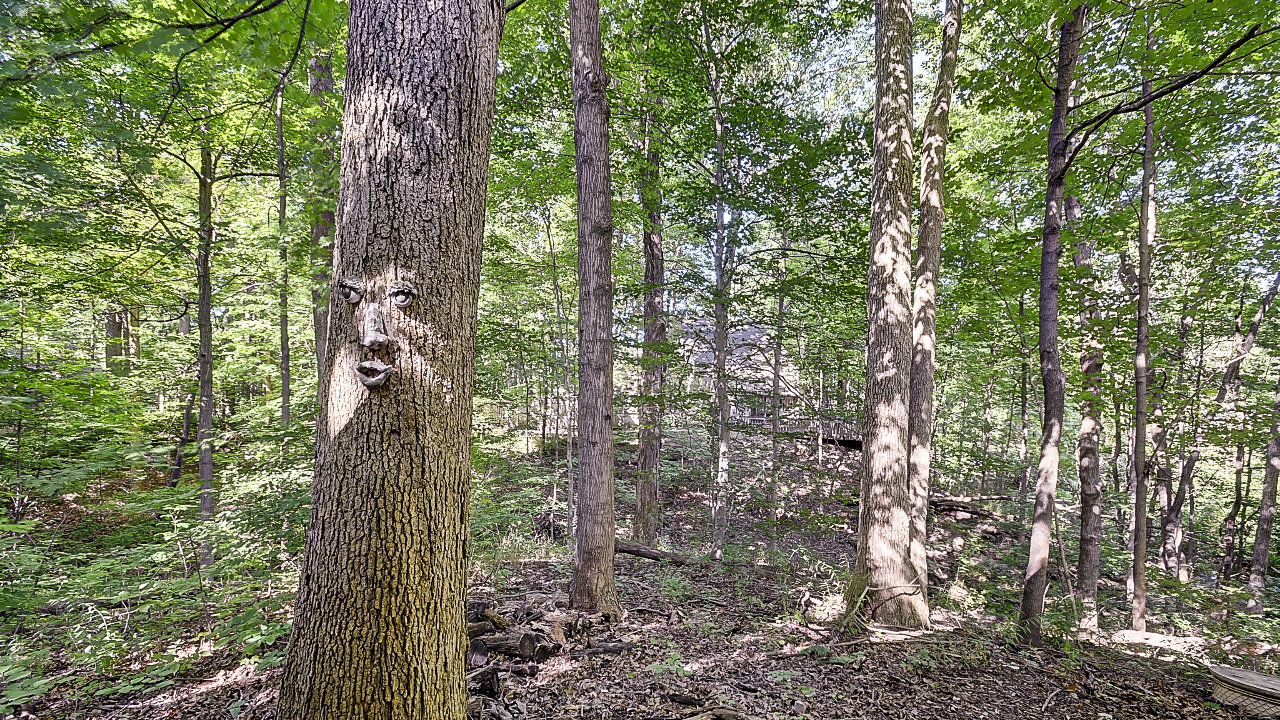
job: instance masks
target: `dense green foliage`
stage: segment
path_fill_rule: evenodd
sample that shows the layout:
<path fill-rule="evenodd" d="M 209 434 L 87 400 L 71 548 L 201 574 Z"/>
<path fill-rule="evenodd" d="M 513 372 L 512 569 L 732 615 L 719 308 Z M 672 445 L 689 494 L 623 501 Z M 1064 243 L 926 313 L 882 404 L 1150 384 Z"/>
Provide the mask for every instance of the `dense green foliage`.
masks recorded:
<path fill-rule="evenodd" d="M 280 663 L 308 507 L 316 381 L 313 304 L 325 304 L 327 233 L 315 231 L 334 199 L 346 5 L 290 0 L 230 22 L 244 8 L 225 2 L 8 2 L 0 18 L 0 492 L 1 711 L 62 685 L 86 696 L 162 686 L 200 657 L 230 651 L 265 667 Z M 611 82 L 620 465 L 628 467 L 640 392 L 643 276 L 640 119 L 653 109 L 660 134 L 667 318 L 663 480 L 698 492 L 710 479 L 709 350 L 716 161 L 726 166 L 731 330 L 745 369 L 730 380 L 737 408 L 768 407 L 754 374 L 769 372 L 774 342 L 783 348 L 787 422 L 825 418 L 857 425 L 863 382 L 870 157 L 872 17 L 865 2 L 710 3 L 687 0 L 607 0 L 602 15 Z M 1256 348 L 1241 362 L 1241 417 L 1213 406 L 1222 373 L 1280 266 L 1280 53 L 1277 6 L 1251 0 L 1175 3 L 1097 5 L 1078 73 L 1076 156 L 1067 181 L 1084 214 L 1066 228 L 1064 246 L 1093 245 L 1092 282 L 1063 257 L 1063 352 L 1069 398 L 1060 495 L 1062 556 L 1075 559 L 1075 459 L 1081 395 L 1079 313 L 1087 299 L 1103 310 L 1104 575 L 1112 604 L 1123 601 L 1136 297 L 1133 282 L 1142 137 L 1141 114 L 1127 111 L 1090 125 L 1089 120 L 1136 98 L 1144 72 L 1160 87 L 1202 67 L 1257 24 L 1265 31 L 1214 72 L 1156 102 L 1159 222 L 1154 264 L 1152 344 L 1161 421 L 1171 432 L 1165 463 L 1175 471 L 1202 435 L 1189 537 L 1194 583 L 1155 576 L 1155 623 L 1166 633 L 1197 627 L 1187 613 L 1237 607 L 1246 578 L 1280 367 L 1280 309 L 1263 318 Z M 559 0 L 528 0 L 506 20 L 489 186 L 477 369 L 473 541 L 478 572 L 497 572 L 513 554 L 564 554 L 562 540 L 538 536 L 538 516 L 565 509 L 576 343 L 576 208 L 566 6 Z M 966 21 L 948 167 L 948 214 L 940 289 L 934 487 L 944 493 L 1010 495 L 1035 461 L 1039 429 L 1035 302 L 1055 33 L 1071 4 L 1010 1 L 975 6 Z M 817 464 L 813 445 L 788 444 L 779 528 L 766 523 L 767 442 L 746 434 L 734 452 L 735 512 L 745 527 L 730 553 L 762 552 L 762 533 L 832 531 L 822 502 L 852 503 L 854 462 Z M 200 523 L 191 443 L 176 488 L 167 483 L 196 381 L 195 270 L 197 168 L 202 147 L 215 157 L 213 285 L 217 519 Z M 938 39 L 938 7 L 917 7 L 917 120 L 930 98 Z M 1019 577 L 991 577 L 972 544 L 974 577 L 947 581 L 990 600 L 992 612 L 1012 603 Z M 1246 449 L 1238 538 L 1241 560 L 1220 578 L 1221 526 L 1236 498 L 1236 446 Z M 282 275 L 288 283 L 293 424 L 281 428 L 279 298 Z M 288 204 L 284 238 L 277 231 L 275 100 L 282 95 Z M 1274 579 L 1264 615 L 1234 621 L 1220 631 L 1264 635 L 1280 623 Z M 1026 514 L 1016 498 L 988 505 L 1010 523 Z M 619 479 L 622 527 L 635 490 L 625 469 Z M 1066 588 L 1055 583 L 1051 611 L 1069 619 Z M 314 90 L 326 64 L 338 83 L 334 97 Z M 660 527 L 659 536 L 697 539 L 704 528 Z M 716 147 L 714 113 L 725 116 L 725 145 Z M 790 547 L 782 554 L 809 563 L 808 549 Z M 214 548 L 212 565 L 199 563 L 203 544 Z"/>

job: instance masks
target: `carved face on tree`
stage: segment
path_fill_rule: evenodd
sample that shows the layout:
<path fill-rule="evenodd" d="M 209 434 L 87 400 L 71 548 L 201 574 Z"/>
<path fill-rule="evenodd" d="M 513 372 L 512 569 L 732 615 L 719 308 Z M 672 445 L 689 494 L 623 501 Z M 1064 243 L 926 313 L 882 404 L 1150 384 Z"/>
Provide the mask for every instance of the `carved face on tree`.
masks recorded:
<path fill-rule="evenodd" d="M 361 359 L 355 366 L 354 371 L 358 380 L 369 390 L 382 386 L 396 369 L 397 344 L 388 334 L 388 325 L 382 301 L 387 300 L 391 311 L 407 311 L 417 294 L 412 284 L 405 280 L 398 280 L 385 285 L 377 281 L 367 282 L 358 279 L 348 278 L 339 282 L 339 295 L 347 302 L 355 307 L 352 318 L 356 325 L 356 335 L 359 341 Z"/>

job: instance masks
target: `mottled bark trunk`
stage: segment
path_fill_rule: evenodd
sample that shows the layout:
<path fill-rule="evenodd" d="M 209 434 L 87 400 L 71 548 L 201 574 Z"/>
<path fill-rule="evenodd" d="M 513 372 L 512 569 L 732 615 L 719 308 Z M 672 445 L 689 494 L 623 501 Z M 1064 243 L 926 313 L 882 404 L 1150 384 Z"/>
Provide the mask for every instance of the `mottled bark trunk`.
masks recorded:
<path fill-rule="evenodd" d="M 489 149 L 494 107 L 498 45 L 505 13 L 502 4 L 465 0 L 391 3 L 355 0 L 350 9 L 341 169 L 325 363 L 332 371 L 321 376 L 312 511 L 294 611 L 295 620 L 280 692 L 281 719 L 461 719 L 466 715 L 465 633 L 471 425 L 477 308 Z"/>
<path fill-rule="evenodd" d="M 917 570 L 911 554 L 912 501 L 908 467 L 909 457 L 908 409 L 912 368 L 912 319 L 911 214 L 917 198 L 912 193 L 913 154 L 912 5 L 906 0 L 876 0 L 876 85 L 869 272 L 867 298 L 867 377 L 863 418 L 864 446 L 859 518 L 859 537 L 853 581 L 848 591 L 848 607 L 887 625 L 914 628 L 929 626 L 929 610 L 924 588 L 928 581 Z"/>
<path fill-rule="evenodd" d="M 1277 480 L 1280 476 L 1280 382 L 1277 387 L 1271 427 L 1271 436 L 1268 442 L 1266 464 L 1254 544 L 1249 584 L 1251 596 L 1247 609 L 1253 613 L 1261 613 L 1263 609 L 1263 598 L 1269 566 L 1270 552 L 1277 500 Z"/>
<path fill-rule="evenodd" d="M 1064 197 L 1067 153 L 1066 122 L 1071 106 L 1071 90 L 1089 6 L 1082 4 L 1075 9 L 1072 19 L 1061 26 L 1053 110 L 1048 139 L 1048 165 L 1039 290 L 1039 349 L 1044 398 L 1041 446 L 1031 538 L 1020 611 L 1022 641 L 1035 646 L 1041 645 L 1041 621 L 1048 584 L 1048 562 L 1052 521 L 1059 469 L 1059 455 L 1065 404 L 1065 378 L 1062 372 L 1058 343 L 1058 325 L 1059 261 L 1061 253 L 1062 206 Z"/>
<path fill-rule="evenodd" d="M 290 423 L 290 367 L 288 311 L 288 263 L 289 247 L 286 229 L 287 194 L 285 148 L 283 126 L 283 107 L 284 95 L 282 91 L 277 94 L 275 113 L 278 186 L 278 207 L 277 228 L 281 268 L 279 294 L 280 369 L 281 375 L 280 395 L 281 399 L 281 429 L 288 430 Z"/>
<path fill-rule="evenodd" d="M 1148 353 L 1149 337 L 1149 293 L 1151 281 L 1151 247 L 1155 239 L 1156 219 L 1154 149 L 1154 117 L 1152 104 L 1148 103 L 1144 110 L 1145 123 L 1141 209 L 1139 219 L 1139 260 L 1137 322 L 1137 338 L 1135 354 L 1135 397 L 1133 466 L 1135 479 L 1134 534 L 1132 563 L 1133 589 L 1131 607 L 1131 628 L 1136 631 L 1146 631 L 1146 581 L 1145 564 L 1147 553 L 1147 509 L 1148 481 L 1155 475 L 1146 455 L 1148 398 L 1148 383 L 1151 376 Z M 1150 94 L 1152 86 L 1150 78 L 1144 78 L 1142 85 L 1144 95 Z"/>
<path fill-rule="evenodd" d="M 209 522 L 216 516 L 216 500 L 213 488 L 213 419 L 214 409 L 213 386 L 211 257 L 214 237 L 213 202 L 214 167 L 211 148 L 204 146 L 201 150 L 200 176 L 198 182 L 198 216 L 197 285 L 198 289 L 197 320 L 199 343 L 197 366 L 200 401 L 198 423 L 198 462 L 200 490 L 201 521 Z M 213 562 L 213 541 L 206 541 L 201 548 L 201 562 L 207 565 Z"/>
<path fill-rule="evenodd" d="M 651 107 L 644 114 L 643 148 L 645 160 L 640 183 L 640 197 L 644 212 L 643 242 L 645 263 L 644 280 L 644 343 L 641 361 L 643 370 L 636 494 L 636 516 L 633 535 L 637 543 L 652 544 L 656 537 L 660 490 L 660 459 L 662 436 L 662 405 L 666 328 L 662 310 L 664 274 L 660 180 L 660 143 L 655 125 L 657 112 Z"/>
<path fill-rule="evenodd" d="M 579 334 L 579 479 L 575 544 L 575 570 L 570 595 L 571 607 L 618 617 L 621 611 L 614 581 L 614 539 L 613 348 L 612 325 L 613 285 L 611 258 L 613 234 L 608 133 L 609 109 L 606 91 L 609 79 L 603 67 L 598 0 L 569 0 L 578 202 Z"/>
<path fill-rule="evenodd" d="M 1083 629 L 1095 630 L 1099 627 L 1096 601 L 1100 566 L 1102 535 L 1102 480 L 1100 463 L 1101 415 L 1101 380 L 1104 358 L 1103 329 L 1097 300 L 1093 269 L 1093 245 L 1091 239 L 1083 238 L 1076 245 L 1075 263 L 1080 284 L 1082 307 L 1079 319 L 1082 337 L 1082 349 L 1080 359 L 1084 395 L 1081 405 L 1081 426 L 1078 443 L 1077 456 L 1081 506 L 1076 595 L 1082 602 L 1083 610 L 1080 624 Z"/>

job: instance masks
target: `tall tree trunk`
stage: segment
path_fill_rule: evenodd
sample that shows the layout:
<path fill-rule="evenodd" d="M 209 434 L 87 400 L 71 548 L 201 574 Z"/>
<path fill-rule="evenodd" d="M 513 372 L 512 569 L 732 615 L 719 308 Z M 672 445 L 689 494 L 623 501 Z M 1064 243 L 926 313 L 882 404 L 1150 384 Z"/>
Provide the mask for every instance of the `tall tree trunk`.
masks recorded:
<path fill-rule="evenodd" d="M 104 327 L 105 345 L 104 356 L 107 370 L 118 377 L 126 377 L 129 373 L 129 362 L 125 354 L 127 325 L 125 317 L 125 313 L 122 309 L 116 308 L 106 312 L 104 316 Z"/>
<path fill-rule="evenodd" d="M 702 26 L 703 40 L 710 63 L 710 93 L 713 107 L 716 150 L 714 190 L 715 234 L 713 241 L 713 258 L 715 277 L 713 297 L 713 345 L 715 372 L 714 385 L 716 408 L 716 465 L 711 498 L 712 530 L 712 558 L 721 559 L 727 535 L 731 499 L 730 476 L 731 435 L 729 423 L 731 409 L 728 389 L 727 361 L 728 353 L 728 312 L 735 259 L 735 247 L 728 237 L 726 225 L 725 188 L 725 120 L 721 103 L 721 79 L 716 61 L 717 56 L 709 26 L 704 17 Z"/>
<path fill-rule="evenodd" d="M 1238 384 L 1240 368 L 1244 360 L 1250 353 L 1256 341 L 1260 326 L 1280 290 L 1280 272 L 1277 272 L 1267 292 L 1259 301 L 1259 305 L 1246 331 L 1241 327 L 1243 320 L 1243 305 L 1237 323 L 1235 355 L 1226 365 L 1215 398 L 1213 406 L 1200 423 L 1194 445 L 1182 467 L 1182 475 L 1189 483 L 1194 476 L 1194 469 L 1201 455 L 1201 449 L 1204 444 L 1204 434 L 1208 426 L 1212 424 L 1223 409 L 1229 391 Z M 1231 410 L 1236 409 L 1234 400 L 1230 405 Z"/>
<path fill-rule="evenodd" d="M 1145 564 L 1147 553 L 1147 510 L 1148 480 L 1156 475 L 1146 456 L 1148 397 L 1148 383 L 1151 376 L 1148 351 L 1149 337 L 1149 295 L 1151 280 L 1151 255 L 1156 229 L 1154 112 L 1149 102 L 1144 109 L 1145 120 L 1141 211 L 1139 219 L 1139 258 L 1137 328 L 1137 345 L 1135 355 L 1135 410 L 1133 467 L 1135 480 L 1134 541 L 1132 561 L 1133 587 L 1131 610 L 1131 628 L 1136 631 L 1146 631 L 1146 585 Z M 1152 83 L 1149 77 L 1144 77 L 1142 85 L 1144 96 L 1151 93 Z"/>
<path fill-rule="evenodd" d="M 1172 468 L 1167 461 L 1161 463 L 1162 483 L 1166 485 L 1165 493 L 1170 497 L 1161 517 L 1161 555 L 1163 568 L 1173 577 L 1185 582 L 1183 568 L 1183 508 L 1188 495 L 1190 479 L 1181 472 L 1186 456 L 1179 456 L 1177 465 L 1179 482 L 1176 491 L 1172 487 Z M 1185 307 L 1179 325 L 1179 340 L 1175 351 L 1178 368 L 1178 384 L 1184 386 L 1186 370 L 1186 348 L 1194 318 Z M 1185 437 L 1188 431 L 1186 420 L 1186 408 L 1179 410 L 1175 415 L 1176 437 Z M 1201 383 L 1197 380 L 1193 394 L 1198 395 Z M 1163 457 L 1170 456 L 1162 444 L 1160 451 Z"/>
<path fill-rule="evenodd" d="M 876 89 L 869 272 L 867 298 L 867 375 L 863 421 L 864 446 L 859 518 L 859 538 L 853 582 L 848 590 L 849 611 L 860 612 L 864 596 L 867 615 L 880 623 L 915 628 L 929 626 L 929 607 L 923 587 L 927 582 L 916 569 L 911 553 L 912 501 L 908 469 L 909 457 L 908 409 L 912 368 L 911 256 L 912 174 L 913 167 L 912 6 L 908 0 L 875 0 Z"/>
<path fill-rule="evenodd" d="M 1233 500 L 1229 511 L 1223 522 L 1224 553 L 1220 567 L 1217 582 L 1219 586 L 1230 577 L 1234 570 L 1237 558 L 1237 540 L 1238 524 L 1243 506 L 1242 480 L 1245 461 L 1245 445 L 1238 440 L 1234 462 L 1234 487 Z M 1237 410 L 1237 437 L 1243 436 L 1244 428 L 1244 412 Z M 1236 404 L 1240 400 L 1238 387 L 1233 393 Z"/>
<path fill-rule="evenodd" d="M 558 275 L 558 264 L 553 238 L 551 216 L 549 208 L 544 208 L 544 227 L 547 237 L 557 321 L 560 336 L 563 363 L 564 413 L 566 444 L 566 533 L 571 543 L 575 533 L 574 436 L 575 421 L 572 400 L 571 344 L 568 319 Z"/>
<path fill-rule="evenodd" d="M 290 423 L 290 370 L 288 308 L 288 244 L 285 215 L 287 207 L 286 165 L 283 126 L 283 110 L 284 92 L 277 93 L 275 113 L 277 147 L 278 197 L 278 209 L 277 226 L 281 271 L 279 293 L 280 361 L 281 377 L 281 429 L 288 430 Z"/>
<path fill-rule="evenodd" d="M 569 0 L 578 202 L 579 334 L 579 478 L 574 576 L 570 594 L 571 607 L 618 617 L 621 611 L 614 581 L 614 539 L 613 348 L 612 325 L 613 285 L 611 258 L 613 236 L 608 133 L 609 109 L 606 91 L 609 79 L 603 67 L 598 0 Z"/>
<path fill-rule="evenodd" d="M 1041 645 L 1041 621 L 1048 584 L 1048 562 L 1051 528 L 1059 469 L 1059 453 L 1065 404 L 1065 378 L 1062 371 L 1058 345 L 1058 323 L 1059 261 L 1061 253 L 1061 228 L 1067 158 L 1066 121 L 1071 108 L 1071 90 L 1089 6 L 1082 4 L 1075 9 L 1072 19 L 1061 26 L 1053 111 L 1048 140 L 1048 170 L 1039 291 L 1039 349 L 1044 398 L 1041 446 L 1031 540 L 1020 611 L 1022 641 L 1035 646 Z"/>
<path fill-rule="evenodd" d="M 182 434 L 175 448 L 173 464 L 170 473 L 168 486 L 172 488 L 179 484 L 183 467 L 184 451 L 191 438 L 191 423 L 195 393 L 188 393 L 183 414 Z"/>
<path fill-rule="evenodd" d="M 1276 514 L 1277 494 L 1277 480 L 1280 476 L 1280 383 L 1278 383 L 1272 419 L 1271 432 L 1267 447 L 1267 459 L 1254 543 L 1249 585 L 1251 596 L 1247 609 L 1253 613 L 1261 613 L 1263 609 L 1263 597 L 1269 565 L 1273 526 Z"/>
<path fill-rule="evenodd" d="M 333 211 L 328 208 L 332 205 L 332 194 L 327 184 L 322 184 L 322 189 L 313 202 L 321 208 L 312 216 L 311 235 L 311 291 L 313 330 L 317 362 L 317 384 L 330 369 L 325 367 L 328 314 L 329 301 L 327 290 L 331 282 L 331 248 L 326 246 L 324 239 L 333 234 L 336 225 Z M 313 102 L 326 106 L 329 97 L 335 90 L 332 72 L 331 55 L 325 54 L 314 57 L 310 62 L 308 76 L 308 90 Z M 321 152 L 321 165 L 326 167 L 333 161 L 328 152 Z M 327 131 L 320 136 L 323 141 Z"/>
<path fill-rule="evenodd" d="M 197 284 L 198 288 L 197 323 L 199 336 L 198 367 L 198 383 L 200 398 L 198 426 L 198 466 L 201 485 L 200 493 L 201 521 L 211 522 L 216 514 L 216 500 L 213 489 L 213 421 L 214 407 L 213 388 L 211 255 L 213 250 L 214 231 L 213 216 L 213 188 L 215 171 L 211 149 L 206 145 L 201 148 L 201 163 L 198 190 L 199 241 L 197 255 Z M 213 563 L 213 543 L 206 540 L 201 551 L 201 562 L 206 565 Z"/>
<path fill-rule="evenodd" d="M 656 110 L 651 106 L 644 114 L 644 143 L 645 164 L 641 172 L 640 197 L 645 211 L 643 237 L 645 265 L 644 340 L 641 363 L 643 369 L 642 392 L 644 399 L 641 409 L 634 537 L 637 542 L 652 545 L 656 536 L 656 522 L 659 514 L 660 458 L 662 435 L 662 411 L 661 401 L 665 361 L 666 324 L 662 312 L 664 273 L 660 180 L 660 143 L 655 126 Z"/>
<path fill-rule="evenodd" d="M 780 394 L 782 351 L 785 312 L 787 307 L 786 298 L 786 264 L 790 241 L 785 226 L 781 232 L 781 245 L 782 251 L 778 278 L 778 293 L 777 314 L 773 340 L 772 359 L 770 471 L 770 477 L 767 500 L 769 509 L 768 549 L 771 555 L 778 552 L 779 523 L 782 515 L 780 492 L 781 398 Z"/>
<path fill-rule="evenodd" d="M 281 720 L 340 718 L 376 720 L 456 720 L 466 715 L 465 622 L 470 482 L 470 440 L 476 325 L 487 173 L 495 97 L 498 46 L 505 14 L 502 4 L 464 0 L 385 2 L 354 0 L 350 8 L 341 171 L 326 354 L 331 372 L 321 376 L 313 504 L 279 703 Z"/>
<path fill-rule="evenodd" d="M 1093 245 L 1090 239 L 1081 237 L 1076 246 L 1075 264 L 1079 278 L 1082 309 L 1079 318 L 1082 337 L 1080 364 L 1084 387 L 1077 455 L 1081 505 L 1076 595 L 1082 601 L 1083 611 L 1080 625 L 1084 630 L 1098 629 L 1097 590 L 1100 568 L 1102 533 L 1102 479 L 1100 462 L 1101 414 L 1101 380 L 1104 358 L 1103 331 L 1093 272 Z M 1068 201 L 1068 209 L 1079 204 Z"/>
<path fill-rule="evenodd" d="M 1029 451 L 1029 418 L 1028 387 L 1030 371 L 1030 349 L 1026 342 L 1025 336 L 1020 329 L 1020 381 L 1019 394 L 1020 428 L 1018 458 L 1019 462 L 1018 475 L 1018 517 L 1019 542 L 1026 542 L 1026 502 L 1029 489 L 1029 479 L 1031 467 L 1027 462 Z M 1020 292 L 1019 299 L 1019 324 L 1023 324 L 1025 320 L 1025 296 Z"/>

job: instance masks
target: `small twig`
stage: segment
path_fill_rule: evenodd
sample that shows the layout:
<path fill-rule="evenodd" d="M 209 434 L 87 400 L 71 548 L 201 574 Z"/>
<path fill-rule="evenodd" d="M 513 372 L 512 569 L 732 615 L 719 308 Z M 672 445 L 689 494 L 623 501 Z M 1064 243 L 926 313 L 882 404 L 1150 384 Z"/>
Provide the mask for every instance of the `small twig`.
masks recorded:
<path fill-rule="evenodd" d="M 1052 700 L 1062 689 L 1057 689 L 1049 694 L 1044 704 L 1043 704 L 1040 712 L 1043 714 Z"/>

